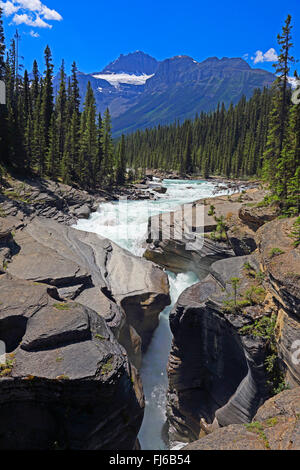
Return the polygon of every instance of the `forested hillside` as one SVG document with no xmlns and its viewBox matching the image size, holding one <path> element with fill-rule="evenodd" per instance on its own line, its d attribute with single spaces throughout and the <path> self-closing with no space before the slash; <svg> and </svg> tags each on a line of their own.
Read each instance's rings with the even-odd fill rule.
<svg viewBox="0 0 300 470">
<path fill-rule="evenodd" d="M 221 175 L 237 177 L 259 175 L 262 167 L 262 156 L 265 150 L 269 125 L 269 113 L 271 108 L 272 92 L 269 88 L 262 91 L 256 90 L 252 98 L 247 102 L 244 96 L 234 108 L 231 104 L 228 110 L 222 105 L 214 112 L 210 114 L 202 114 L 194 120 L 186 120 L 181 126 L 178 122 L 168 126 L 161 126 L 141 132 L 139 131 L 126 137 L 126 153 L 129 165 L 134 167 L 170 169 L 178 171 L 182 174 L 189 173 L 202 174 L 205 179 L 210 175 Z"/>
<path fill-rule="evenodd" d="M 40 77 L 37 62 L 33 64 L 33 78 L 30 80 L 26 69 L 22 77 L 16 52 L 16 43 L 13 39 L 7 52 L 5 47 L 1 8 L 0 11 L 0 79 L 4 80 L 6 85 L 6 106 L 0 106 L 0 164 L 3 172 L 5 167 L 14 172 L 58 179 L 66 183 L 75 183 L 87 189 L 95 189 L 99 184 L 124 183 L 124 154 L 122 162 L 121 148 L 115 152 L 111 136 L 111 119 L 108 109 L 105 113 L 103 119 L 97 115 L 94 94 L 89 82 L 87 86 L 83 112 L 80 111 L 80 97 L 78 83 L 76 62 L 73 63 L 71 77 L 67 80 L 63 62 L 61 66 L 58 95 L 54 97 L 53 82 L 53 66 L 51 50 L 48 45 L 44 52 L 45 64 L 44 75 Z"/>
<path fill-rule="evenodd" d="M 111 118 L 108 108 L 102 117 L 97 115 L 94 92 L 88 81 L 83 110 L 80 109 L 80 93 L 78 83 L 76 62 L 72 67 L 71 78 L 67 78 L 63 62 L 61 66 L 58 94 L 54 97 L 52 55 L 48 45 L 45 51 L 45 73 L 40 77 L 36 60 L 34 64 L 32 80 L 26 70 L 21 76 L 15 41 L 6 49 L 0 8 L 0 78 L 6 82 L 6 106 L 0 106 L 0 172 L 10 171 L 55 179 L 91 190 L 123 184 L 134 175 L 142 176 L 147 168 L 156 168 L 179 171 L 183 175 L 196 173 L 204 178 L 214 175 L 223 175 L 229 177 L 260 177 L 271 185 L 274 195 L 284 207 L 299 211 L 300 153 L 300 105 L 289 85 L 290 68 L 294 60 L 290 52 L 292 47 L 291 32 L 291 16 L 287 18 L 278 41 L 281 49 L 276 68 L 277 78 L 272 89 L 256 90 L 249 102 L 244 96 L 236 106 L 230 105 L 228 109 L 221 102 L 216 111 L 198 116 L 193 120 L 136 132 L 113 143 L 111 133 Z M 125 174 L 128 167 L 136 171 Z"/>
<path fill-rule="evenodd" d="M 113 124 L 113 135 L 119 136 L 122 132 L 127 133 L 161 124 L 166 126 L 177 120 L 193 119 L 197 113 L 214 111 L 219 103 L 224 102 L 227 109 L 232 102 L 235 106 L 243 95 L 249 100 L 256 88 L 271 87 L 274 81 L 274 74 L 260 69 L 254 69 L 244 60 L 240 58 L 223 58 L 211 57 L 200 63 L 188 56 L 176 56 L 161 63 L 153 77 L 146 81 L 144 92 L 139 97 L 134 105 L 120 115 L 116 115 Z"/>
<path fill-rule="evenodd" d="M 214 113 L 200 115 L 194 120 L 186 120 L 182 125 L 178 123 L 168 126 L 162 126 L 137 132 L 126 137 L 126 155 L 128 163 L 135 168 L 159 168 L 176 170 L 183 174 L 200 174 L 205 178 L 211 175 L 221 175 L 229 177 L 246 177 L 255 176 L 264 179 L 270 186 L 274 194 L 273 198 L 292 213 L 300 211 L 300 106 L 299 101 L 300 85 L 293 93 L 289 83 L 291 66 L 295 61 L 290 52 L 293 45 L 291 35 L 291 17 L 288 16 L 278 40 L 280 51 L 278 62 L 275 66 L 277 78 L 272 89 L 256 90 L 248 103 L 244 96 L 234 108 L 231 104 L 228 110 L 221 104 Z"/>
</svg>

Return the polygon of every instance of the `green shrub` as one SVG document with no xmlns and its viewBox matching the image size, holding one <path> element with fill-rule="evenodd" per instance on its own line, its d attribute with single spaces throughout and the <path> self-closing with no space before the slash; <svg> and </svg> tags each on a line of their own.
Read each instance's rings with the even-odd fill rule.
<svg viewBox="0 0 300 470">
<path fill-rule="evenodd" d="M 250 423 L 244 424 L 245 428 L 251 432 L 258 434 L 259 436 L 263 441 L 266 448 L 269 449 L 270 447 L 267 437 L 264 431 L 264 428 L 262 424 L 258 422 L 254 422 Z"/>
<path fill-rule="evenodd" d="M 285 253 L 284 252 L 284 251 L 279 248 L 275 248 L 277 247 L 273 248 L 270 251 L 270 257 L 272 258 L 276 256 L 278 256 Z"/>
<path fill-rule="evenodd" d="M 215 207 L 216 206 L 212 205 L 211 204 L 210 209 L 208 212 L 209 217 L 210 216 L 214 216 L 215 214 Z"/>
<path fill-rule="evenodd" d="M 101 375 L 105 375 L 111 373 L 113 369 L 113 358 L 111 357 L 104 363 L 101 369 Z"/>
<path fill-rule="evenodd" d="M 210 238 L 215 241 L 220 241 L 218 242 L 225 241 L 223 242 L 227 241 L 227 228 L 224 217 L 223 215 L 219 217 L 220 218 L 214 217 L 214 218 L 217 223 L 217 226 L 215 231 L 211 233 L 211 234 Z"/>
<path fill-rule="evenodd" d="M 68 310 L 70 309 L 70 305 L 69 305 L 66 303 L 57 303 L 52 306 L 58 310 Z"/>
<path fill-rule="evenodd" d="M 277 318 L 275 314 L 270 317 L 265 316 L 257 320 L 253 324 L 240 328 L 240 335 L 251 335 L 260 337 L 266 340 L 266 351 L 265 368 L 267 376 L 267 386 L 268 386 L 270 395 L 273 396 L 279 393 L 287 388 L 285 381 L 285 376 L 280 366 L 280 362 L 278 356 L 277 345 L 275 335 L 275 327 Z"/>
<path fill-rule="evenodd" d="M 298 247 L 300 244 L 300 216 L 299 216 L 294 223 L 293 226 L 290 236 L 294 239 L 294 241 L 293 243 L 295 247 Z"/>
</svg>

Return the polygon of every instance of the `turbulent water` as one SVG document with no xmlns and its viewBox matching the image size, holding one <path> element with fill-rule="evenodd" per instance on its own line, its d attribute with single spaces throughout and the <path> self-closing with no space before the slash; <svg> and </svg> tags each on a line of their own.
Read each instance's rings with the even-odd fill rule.
<svg viewBox="0 0 300 470">
<path fill-rule="evenodd" d="M 166 194 L 160 196 L 159 200 L 155 201 L 142 200 L 138 201 L 125 201 L 102 204 L 97 212 L 93 214 L 89 220 L 80 220 L 77 225 L 77 229 L 96 233 L 109 239 L 138 256 L 142 256 L 144 251 L 143 245 L 146 238 L 149 217 L 164 212 L 168 212 L 180 205 L 211 196 L 215 193 L 217 184 L 205 181 L 164 180 L 164 184 L 168 189 Z M 162 436 L 162 430 L 166 419 L 165 415 L 167 382 L 166 367 L 171 344 L 171 335 L 168 318 L 170 311 L 176 302 L 180 294 L 188 287 L 197 282 L 197 277 L 192 273 L 175 275 L 168 272 L 170 285 L 172 304 L 161 313 L 160 322 L 149 348 L 143 359 L 141 373 L 146 401 L 145 416 L 139 437 L 142 449 L 157 450 L 166 448 Z"/>
</svg>

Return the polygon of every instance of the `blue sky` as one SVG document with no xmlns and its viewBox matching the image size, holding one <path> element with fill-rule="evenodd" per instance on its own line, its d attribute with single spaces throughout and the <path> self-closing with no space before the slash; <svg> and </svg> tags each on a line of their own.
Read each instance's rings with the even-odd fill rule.
<svg viewBox="0 0 300 470">
<path fill-rule="evenodd" d="M 293 37 L 295 46 L 293 50 L 294 56 L 300 59 L 300 0 L 273 1 L 265 0 L 254 0 L 246 2 L 233 0 L 222 1 L 184 0 L 152 0 L 152 2 L 115 0 L 111 1 L 87 0 L 0 0 L 0 4 L 7 14 L 4 21 L 7 38 L 11 38 L 17 27 L 22 36 L 20 53 L 24 58 L 24 66 L 30 70 L 35 57 L 43 71 L 43 50 L 48 43 L 52 50 L 56 67 L 64 57 L 68 68 L 74 59 L 82 72 L 93 72 L 100 71 L 110 62 L 119 56 L 137 50 L 141 50 L 161 60 L 176 55 L 188 55 L 199 61 L 211 56 L 224 57 L 246 57 L 251 66 L 272 70 L 272 64 L 278 50 L 276 38 L 288 13 L 292 15 L 294 24 Z"/>
</svg>

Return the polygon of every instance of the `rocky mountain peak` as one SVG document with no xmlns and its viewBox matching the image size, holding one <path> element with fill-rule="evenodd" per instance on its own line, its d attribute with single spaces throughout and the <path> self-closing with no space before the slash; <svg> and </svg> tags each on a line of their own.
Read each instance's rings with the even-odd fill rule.
<svg viewBox="0 0 300 470">
<path fill-rule="evenodd" d="M 102 73 L 129 73 L 139 75 L 151 75 L 155 73 L 158 67 L 159 62 L 154 58 L 147 54 L 141 51 L 136 51 L 125 55 L 121 54 L 117 59 L 109 64 L 103 69 Z"/>
</svg>

